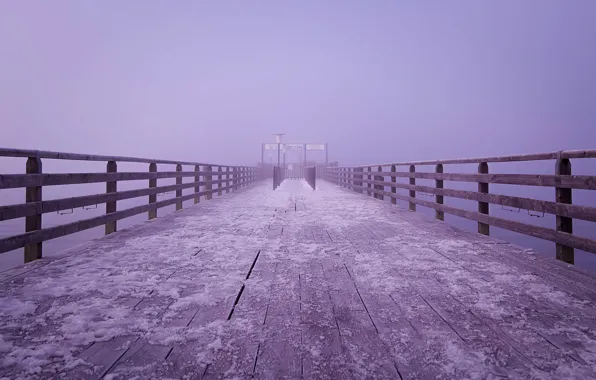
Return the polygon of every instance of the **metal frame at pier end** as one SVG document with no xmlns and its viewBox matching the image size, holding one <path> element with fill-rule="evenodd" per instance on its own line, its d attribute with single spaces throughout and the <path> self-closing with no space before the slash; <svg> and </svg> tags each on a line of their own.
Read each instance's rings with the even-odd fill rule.
<svg viewBox="0 0 596 380">
<path fill-rule="evenodd" d="M 473 158 L 420 161 L 398 162 L 351 167 L 326 167 L 323 176 L 325 180 L 377 198 L 389 197 L 394 205 L 397 200 L 408 202 L 410 211 L 416 211 L 416 205 L 427 207 L 435 210 L 435 219 L 444 220 L 444 214 L 450 214 L 477 222 L 479 234 L 489 235 L 491 226 L 550 241 L 556 243 L 556 258 L 570 264 L 574 263 L 574 248 L 596 254 L 596 240 L 574 234 L 573 219 L 596 223 L 596 207 L 572 204 L 572 190 L 596 190 L 596 175 L 573 175 L 571 169 L 571 159 L 596 159 L 596 150 L 571 150 L 557 152 Z M 557 219 L 553 229 L 489 215 L 490 204 L 554 215 Z M 543 161 L 554 161 L 553 175 L 535 174 L 504 174 L 489 172 L 489 163 L 501 163 Z M 550 187 L 554 189 L 554 201 L 550 201 L 490 193 L 489 184 L 498 184 L 541 187 Z M 473 201 L 477 202 L 477 212 L 444 205 L 444 197 L 449 197 Z M 463 164 L 478 164 L 477 173 L 444 173 L 444 165 L 460 165 Z M 471 182 L 478 183 L 478 191 L 470 191 L 444 188 L 444 181 Z M 371 172 L 371 167 L 379 167 L 375 177 L 352 174 L 364 171 Z M 416 197 L 416 193 L 434 195 L 435 201 L 421 199 Z M 419 166 L 434 166 L 434 172 L 423 172 L 415 169 Z M 435 180 L 434 186 L 422 185 L 415 180 Z M 397 189 L 408 190 L 408 195 L 397 193 Z M 397 178 L 408 179 L 408 183 L 398 183 Z M 406 167 L 404 171 L 397 171 L 397 167 Z M 385 187 L 389 187 L 391 191 L 385 191 Z"/>
</svg>

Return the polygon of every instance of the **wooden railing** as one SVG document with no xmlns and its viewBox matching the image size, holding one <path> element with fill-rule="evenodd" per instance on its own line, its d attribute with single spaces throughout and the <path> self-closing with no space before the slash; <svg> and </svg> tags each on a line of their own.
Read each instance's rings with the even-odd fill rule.
<svg viewBox="0 0 596 380">
<path fill-rule="evenodd" d="M 596 208 L 572 204 L 572 189 L 596 190 L 596 176 L 588 175 L 571 175 L 571 159 L 596 158 L 596 149 L 510 156 L 392 163 L 352 167 L 331 167 L 323 168 L 323 178 L 344 187 L 373 196 L 378 199 L 390 198 L 394 205 L 398 199 L 408 202 L 409 210 L 416 211 L 416 204 L 434 209 L 436 219 L 443 220 L 446 213 L 478 222 L 478 232 L 489 236 L 491 225 L 496 227 L 555 242 L 557 259 L 574 264 L 574 248 L 596 254 L 596 240 L 581 236 L 573 235 L 573 219 L 596 222 Z M 489 215 L 489 204 L 498 205 L 555 215 L 556 223 L 553 229 L 497 217 Z M 554 175 L 516 174 L 489 174 L 489 163 L 539 161 L 555 160 Z M 489 193 L 489 184 L 501 184 L 550 187 L 554 188 L 555 202 Z M 466 210 L 444 205 L 444 196 L 479 202 L 477 212 Z M 448 164 L 478 164 L 478 174 L 445 173 L 443 167 Z M 478 191 L 469 191 L 444 188 L 444 181 L 478 182 Z M 421 186 L 416 184 L 416 179 L 435 179 L 435 186 Z M 416 171 L 416 167 L 433 165 L 435 169 L 434 173 Z M 436 196 L 434 201 L 416 198 L 417 192 Z M 409 184 L 397 183 L 396 178 L 409 178 Z M 396 193 L 398 188 L 409 190 L 408 196 Z M 408 171 L 397 171 L 397 167 L 407 167 Z M 391 191 L 386 191 L 384 187 L 390 187 Z"/>
<path fill-rule="evenodd" d="M 277 189 L 285 179 L 285 172 L 284 168 L 276 166 L 274 167 L 273 168 L 273 190 Z"/>
<path fill-rule="evenodd" d="M 10 149 L 0 148 L 0 157 L 18 157 L 27 158 L 25 170 L 27 174 L 16 174 L 0 175 L 0 189 L 25 188 L 26 203 L 0 206 L 0 221 L 25 217 L 25 233 L 0 239 L 0 254 L 24 247 L 25 263 L 42 257 L 42 242 L 99 226 L 105 225 L 105 233 L 109 234 L 117 231 L 117 221 L 142 213 L 148 212 L 148 219 L 157 218 L 157 209 L 175 204 L 177 210 L 182 210 L 183 201 L 194 199 L 194 203 L 200 203 L 200 197 L 210 200 L 215 193 L 219 196 L 239 189 L 255 182 L 261 175 L 255 167 L 218 165 L 203 163 L 114 156 L 91 155 L 56 152 Z M 106 203 L 106 214 L 91 218 L 57 226 L 42 229 L 42 214 L 83 207 L 98 205 Z M 42 159 L 107 162 L 105 173 L 76 173 L 58 174 L 42 172 Z M 42 188 L 46 186 L 98 183 L 106 182 L 106 193 L 69 198 L 48 200 L 42 200 Z M 148 163 L 148 172 L 118 172 L 117 168 L 118 162 L 139 163 Z M 148 204 L 117 211 L 117 201 L 141 197 L 148 196 Z M 119 181 L 148 180 L 148 188 L 123 191 L 117 191 Z M 176 178 L 176 185 L 157 186 L 157 179 Z M 157 202 L 157 194 L 175 191 L 176 197 Z M 157 164 L 176 165 L 175 171 L 158 171 Z M 194 189 L 192 194 L 182 195 L 183 189 Z M 183 183 L 183 177 L 193 177 L 193 182 Z M 193 169 L 185 172 L 185 166 Z"/>
<path fill-rule="evenodd" d="M 311 187 L 314 191 L 316 188 L 316 167 L 312 166 L 314 167 L 309 167 L 305 168 L 305 175 L 304 177 L 306 181 Z"/>
</svg>

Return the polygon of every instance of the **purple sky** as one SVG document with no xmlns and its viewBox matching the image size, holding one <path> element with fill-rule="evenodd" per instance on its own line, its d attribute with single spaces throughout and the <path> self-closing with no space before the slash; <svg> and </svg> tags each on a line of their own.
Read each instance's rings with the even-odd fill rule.
<svg viewBox="0 0 596 380">
<path fill-rule="evenodd" d="M 59 1 L 4 1 L 0 3 L 0 146 L 157 157 L 230 163 L 254 163 L 260 159 L 260 143 L 270 141 L 272 132 L 285 131 L 293 141 L 329 142 L 331 157 L 347 164 L 589 148 L 596 147 L 596 0 L 423 1 Z"/>
</svg>

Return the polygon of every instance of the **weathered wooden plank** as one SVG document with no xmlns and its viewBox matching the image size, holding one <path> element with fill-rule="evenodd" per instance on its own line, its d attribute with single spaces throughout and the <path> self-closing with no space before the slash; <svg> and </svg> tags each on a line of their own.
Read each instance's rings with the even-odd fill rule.
<svg viewBox="0 0 596 380">
<path fill-rule="evenodd" d="M 572 264 L 574 263 L 574 252 L 573 247 L 563 245 L 557 243 L 556 248 L 556 258 L 562 261 Z M 556 230 L 566 233 L 571 234 L 573 233 L 573 222 L 571 218 L 566 216 L 558 216 L 556 218 Z M 555 191 L 556 202 L 559 204 L 572 204 L 572 190 L 567 188 L 557 187 Z M 556 175 L 571 175 L 571 162 L 567 159 L 559 158 L 556 163 Z"/>
<path fill-rule="evenodd" d="M 339 329 L 333 313 L 333 308 L 327 287 L 322 286 L 325 280 L 320 263 L 312 260 L 307 266 L 305 272 L 300 275 L 301 326 L 302 344 L 304 348 L 302 366 L 304 379 L 325 379 L 350 378 L 350 373 L 346 365 L 347 358 L 342 346 Z"/>
<path fill-rule="evenodd" d="M 271 289 L 270 299 L 264 321 L 262 341 L 259 346 L 259 351 L 255 364 L 254 376 L 258 378 L 271 379 L 288 379 L 299 378 L 302 373 L 302 356 L 300 314 L 301 303 L 300 298 L 300 272 L 299 265 L 279 259 L 289 254 L 288 250 L 282 249 L 275 252 L 277 262 L 274 283 Z"/>
<path fill-rule="evenodd" d="M 481 162 L 485 162 L 489 163 L 494 162 L 513 162 L 530 161 L 553 160 L 559 157 L 570 159 L 575 158 L 596 158 L 596 150 L 568 150 L 566 151 L 531 154 L 526 154 L 503 156 L 480 157 L 474 158 L 452 159 L 417 161 L 396 162 L 392 163 L 381 164 L 381 166 L 387 166 L 394 165 L 398 166 L 421 165 L 454 164 L 476 164 Z M 367 166 L 358 166 L 362 168 Z"/>
<path fill-rule="evenodd" d="M 443 196 L 451 197 L 488 203 L 517 208 L 567 217 L 575 219 L 579 219 L 596 222 L 596 208 L 587 206 L 576 205 L 552 202 L 528 198 L 494 194 L 485 194 L 477 192 L 432 187 L 419 185 L 413 186 L 412 185 L 388 182 L 382 182 L 380 185 L 390 186 Z"/>
<path fill-rule="evenodd" d="M 330 287 L 330 293 L 333 306 L 333 313 L 341 336 L 343 349 L 352 360 L 348 368 L 353 378 L 369 377 L 377 379 L 395 379 L 400 377 L 392 356 L 388 355 L 387 347 L 378 335 L 378 331 L 352 279 L 347 267 L 338 262 L 327 261 L 323 269 Z"/>
<path fill-rule="evenodd" d="M 117 228 L 117 220 L 106 222 L 105 227 L 105 234 L 107 235 L 111 233 L 116 232 Z M 117 201 L 112 201 L 110 202 L 106 202 L 106 214 L 110 214 L 117 211 Z M 106 182 L 106 194 L 113 193 L 117 193 L 117 182 Z M 117 163 L 114 161 L 109 161 L 107 164 L 107 173 L 117 173 Z"/>
<path fill-rule="evenodd" d="M 24 262 L 27 263 L 42 258 L 42 251 L 43 247 L 41 242 L 35 242 L 35 243 L 24 245 Z M 42 229 L 42 217 L 41 213 L 36 215 L 31 215 L 26 217 L 25 222 L 25 233 L 30 232 L 37 231 Z M 27 187 L 25 196 L 27 204 L 37 203 L 42 201 L 42 186 L 34 186 L 32 187 Z M 26 163 L 26 173 L 42 173 L 42 161 L 38 158 L 29 157 Z"/>
<path fill-rule="evenodd" d="M 89 161 L 101 161 L 132 162 L 145 163 L 168 164 L 176 164 L 180 163 L 184 165 L 207 165 L 206 163 L 188 162 L 155 159 L 151 158 L 142 158 L 118 156 L 96 155 L 72 153 L 59 152 L 35 150 L 30 150 L 6 148 L 0 148 L 0 157 L 33 157 L 64 160 Z"/>
<path fill-rule="evenodd" d="M 124 181 L 172 178 L 195 177 L 198 172 L 192 171 L 175 171 L 171 172 L 131 172 L 109 173 L 69 173 L 47 174 L 16 174 L 0 175 L 0 189 L 41 186 L 51 186 L 105 182 Z M 207 184 L 214 184 L 226 182 L 222 179 L 213 181 L 210 177 L 214 172 L 217 176 L 218 171 L 208 171 L 199 173 L 205 175 Z M 245 175 L 241 179 L 248 180 L 249 176 Z"/>
<path fill-rule="evenodd" d="M 243 325 L 245 333 L 241 336 L 234 336 L 222 342 L 224 346 L 207 368 L 202 379 L 211 379 L 235 377 L 248 378 L 252 377 L 255 370 L 256 363 L 262 341 L 262 330 L 266 317 L 270 300 L 270 292 L 274 282 L 275 264 L 269 261 L 267 252 L 259 251 L 247 276 L 242 293 L 228 318 L 230 323 L 236 323 Z"/>
<path fill-rule="evenodd" d="M 379 175 L 394 177 L 430 179 L 448 181 L 471 182 L 477 182 L 501 184 L 553 187 L 592 190 L 596 190 L 596 176 L 578 175 L 544 175 L 522 174 L 474 174 L 452 173 L 428 173 L 418 172 L 414 173 L 404 172 L 380 172 Z M 374 183 L 373 180 L 364 180 L 365 183 Z"/>
</svg>

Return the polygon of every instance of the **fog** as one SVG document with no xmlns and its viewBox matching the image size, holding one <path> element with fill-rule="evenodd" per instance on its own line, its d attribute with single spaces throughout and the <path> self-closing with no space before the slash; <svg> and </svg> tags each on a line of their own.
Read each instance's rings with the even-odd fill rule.
<svg viewBox="0 0 596 380">
<path fill-rule="evenodd" d="M 219 163 L 255 165 L 261 158 L 261 143 L 274 141 L 272 133 L 285 132 L 289 142 L 329 143 L 329 159 L 347 165 L 410 160 L 500 155 L 572 149 L 588 149 L 596 147 L 596 22 L 596 3 L 592 0 L 556 1 L 376 1 L 210 1 L 125 1 L 0 2 L 0 147 L 148 157 Z M 22 173 L 23 161 L 1 159 L 0 172 Z M 90 171 L 88 164 L 69 163 L 68 171 Z M 554 169 L 551 164 L 537 167 L 540 173 L 551 174 Z M 578 170 L 594 175 L 583 163 Z"/>
</svg>

